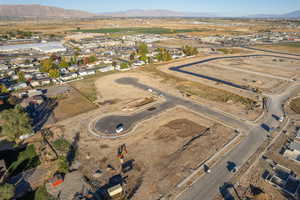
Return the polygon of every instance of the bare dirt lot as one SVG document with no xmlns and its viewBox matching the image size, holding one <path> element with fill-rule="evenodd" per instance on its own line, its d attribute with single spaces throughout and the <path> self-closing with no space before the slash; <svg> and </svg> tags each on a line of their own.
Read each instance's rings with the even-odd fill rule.
<svg viewBox="0 0 300 200">
<path fill-rule="evenodd" d="M 98 169 L 102 171 L 106 171 L 108 164 L 117 169 L 116 174 L 120 167 L 120 163 L 117 157 L 116 153 L 118 146 L 125 143 L 127 146 L 128 154 L 125 159 L 133 161 L 133 169 L 125 174 L 128 176 L 126 189 L 133 195 L 133 199 L 156 199 L 161 195 L 165 194 L 184 178 L 191 173 L 191 169 L 195 168 L 206 159 L 218 151 L 237 134 L 231 129 L 219 124 L 213 122 L 181 107 L 176 107 L 153 118 L 139 124 L 133 133 L 126 137 L 115 140 L 101 139 L 94 138 L 84 131 L 81 134 L 79 145 L 79 156 L 80 162 L 84 164 L 81 169 L 87 176 L 92 178 L 93 173 Z M 82 128 L 66 124 L 65 128 L 65 135 L 72 137 L 74 130 L 82 130 Z M 131 191 L 136 187 L 137 191 Z"/>
<path fill-rule="evenodd" d="M 115 80 L 125 77 L 131 77 L 138 78 L 139 82 L 161 90 L 173 95 L 182 97 L 188 92 L 190 96 L 190 100 L 195 101 L 213 108 L 236 115 L 241 118 L 253 120 L 260 114 L 261 110 L 260 108 L 254 108 L 250 109 L 251 99 L 248 103 L 248 99 L 216 88 L 212 88 L 181 79 L 170 77 L 166 74 L 158 74 L 153 71 L 147 71 L 144 67 L 143 71 L 139 71 L 127 73 L 115 74 L 98 79 L 95 84 L 97 89 L 98 98 L 97 100 L 98 104 L 102 105 L 101 107 L 109 110 L 110 111 L 118 111 L 123 110 L 128 107 L 128 105 L 141 101 L 152 96 L 152 94 L 147 91 L 141 90 L 129 85 L 122 85 L 115 82 Z M 150 66 L 151 70 L 156 70 Z"/>
<path fill-rule="evenodd" d="M 291 78 L 295 76 L 300 74 L 300 61 L 298 61 L 287 59 L 278 59 L 270 57 L 250 57 L 246 59 L 239 59 L 241 58 L 222 60 L 223 61 L 218 61 L 210 62 L 218 66 L 222 65 L 227 67 L 231 67 L 234 69 L 243 69 L 255 72 L 257 72 L 265 74 L 288 78 Z"/>
</svg>

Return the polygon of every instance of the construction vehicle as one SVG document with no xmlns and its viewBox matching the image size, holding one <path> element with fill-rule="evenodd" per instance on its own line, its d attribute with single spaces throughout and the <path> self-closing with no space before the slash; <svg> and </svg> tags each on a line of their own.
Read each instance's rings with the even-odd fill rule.
<svg viewBox="0 0 300 200">
<path fill-rule="evenodd" d="M 126 144 L 122 144 L 118 149 L 117 155 L 122 165 L 124 163 L 125 157 L 125 156 L 128 152 L 127 151 Z"/>
</svg>

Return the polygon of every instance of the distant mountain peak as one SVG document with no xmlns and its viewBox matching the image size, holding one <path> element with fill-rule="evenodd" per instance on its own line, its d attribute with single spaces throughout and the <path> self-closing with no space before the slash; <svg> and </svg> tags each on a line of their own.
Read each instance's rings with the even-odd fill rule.
<svg viewBox="0 0 300 200">
<path fill-rule="evenodd" d="M 295 11 L 283 14 L 276 14 L 278 15 L 272 14 L 260 14 L 247 16 L 247 17 L 252 18 L 267 18 L 284 19 L 300 19 L 300 10 L 296 10 L 298 11 Z"/>
<path fill-rule="evenodd" d="M 45 6 L 37 4 L 19 4 L 15 5 L 0 5 L 0 16 L 3 17 L 90 17 L 96 15 L 91 13 L 83 11 L 66 9 L 50 6 Z"/>
</svg>

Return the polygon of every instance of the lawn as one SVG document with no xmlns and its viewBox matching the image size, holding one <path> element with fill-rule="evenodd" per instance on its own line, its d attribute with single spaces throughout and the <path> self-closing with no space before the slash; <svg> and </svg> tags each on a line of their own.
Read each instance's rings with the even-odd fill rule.
<svg viewBox="0 0 300 200">
<path fill-rule="evenodd" d="M 74 30 L 71 31 L 74 32 L 93 33 L 125 33 L 144 34 L 170 34 L 177 33 L 196 32 L 200 32 L 205 30 L 195 29 L 171 29 L 154 27 L 152 28 L 135 27 L 131 27 L 129 28 L 111 28 L 93 29 Z"/>
</svg>

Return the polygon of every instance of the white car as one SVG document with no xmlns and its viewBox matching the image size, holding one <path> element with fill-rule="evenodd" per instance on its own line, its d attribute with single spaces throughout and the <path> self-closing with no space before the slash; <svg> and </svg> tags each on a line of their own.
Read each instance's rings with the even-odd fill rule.
<svg viewBox="0 0 300 200">
<path fill-rule="evenodd" d="M 284 121 L 284 117 L 280 117 L 279 120 L 279 122 L 283 122 Z"/>
<path fill-rule="evenodd" d="M 120 125 L 117 125 L 116 129 L 116 133 L 122 133 L 120 132 L 124 131 L 124 127 L 123 124 L 118 124 Z"/>
</svg>

